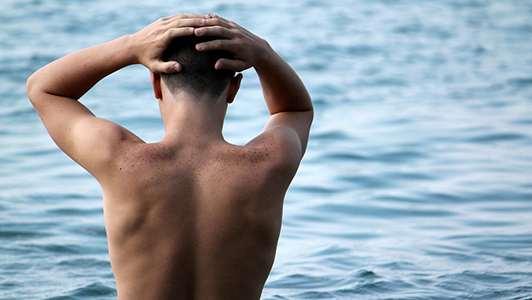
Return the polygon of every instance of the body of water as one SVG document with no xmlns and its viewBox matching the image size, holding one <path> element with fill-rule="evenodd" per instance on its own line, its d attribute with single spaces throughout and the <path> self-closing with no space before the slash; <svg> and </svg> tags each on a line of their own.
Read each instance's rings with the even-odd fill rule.
<svg viewBox="0 0 532 300">
<path fill-rule="evenodd" d="M 307 153 L 286 198 L 283 227 L 274 268 L 264 290 L 263 299 L 532 299 L 532 2 L 517 0 L 442 0 L 438 1 L 386 0 L 199 1 L 53 0 L 2 0 L 0 7 L 0 299 L 116 299 L 115 285 L 107 252 L 100 188 L 95 180 L 60 151 L 49 138 L 25 94 L 25 80 L 41 66 L 68 53 L 136 31 L 160 17 L 180 12 L 215 13 L 233 20 L 267 40 L 301 75 L 313 98 L 316 114 Z M 163 129 L 145 67 L 132 66 L 113 74 L 88 93 L 82 101 L 97 115 L 123 124 L 148 142 L 161 140 Z M 230 108 L 224 132 L 228 141 L 242 145 L 259 133 L 268 116 L 261 97 L 260 86 L 253 71 L 246 71 L 241 93 Z"/>
</svg>

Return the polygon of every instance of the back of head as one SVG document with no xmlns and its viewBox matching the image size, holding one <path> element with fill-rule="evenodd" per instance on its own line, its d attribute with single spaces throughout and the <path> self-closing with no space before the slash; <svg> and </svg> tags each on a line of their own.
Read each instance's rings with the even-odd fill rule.
<svg viewBox="0 0 532 300">
<path fill-rule="evenodd" d="M 223 70 L 216 70 L 214 66 L 217 60 L 221 58 L 228 58 L 232 57 L 232 53 L 225 51 L 197 51 L 195 47 L 198 43 L 210 41 L 216 39 L 213 37 L 198 37 L 193 35 L 191 36 L 181 37 L 174 39 L 164 53 L 162 59 L 164 61 L 177 61 L 182 67 L 181 72 L 169 74 L 161 74 L 166 85 L 173 94 L 179 91 L 186 91 L 192 95 L 203 96 L 207 96 L 213 100 L 217 99 L 228 85 L 235 74 L 235 71 Z"/>
</svg>

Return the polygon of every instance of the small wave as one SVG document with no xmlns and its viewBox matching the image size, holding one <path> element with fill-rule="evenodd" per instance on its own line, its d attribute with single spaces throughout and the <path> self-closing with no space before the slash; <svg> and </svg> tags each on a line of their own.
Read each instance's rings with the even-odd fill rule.
<svg viewBox="0 0 532 300">
<path fill-rule="evenodd" d="M 327 203 L 320 205 L 317 209 L 324 213 L 330 213 L 351 218 L 355 216 L 391 219 L 401 218 L 424 217 L 446 217 L 455 215 L 456 213 L 443 209 L 431 209 L 409 208 L 396 208 L 377 206 L 342 204 Z"/>
<path fill-rule="evenodd" d="M 338 245 L 328 245 L 314 250 L 309 256 L 312 257 L 316 257 L 329 256 L 347 254 L 352 250 L 346 247 L 342 247 Z"/>
<path fill-rule="evenodd" d="M 336 298 L 334 294 L 335 293 L 329 292 L 311 291 L 308 291 L 298 294 L 297 294 L 293 297 L 296 297 L 298 299 L 334 299 Z"/>
<path fill-rule="evenodd" d="M 19 240 L 24 239 L 32 239 L 40 237 L 46 236 L 45 234 L 37 232 L 20 231 L 12 230 L 4 230 L 0 231 L 0 238 L 3 239 L 15 239 Z"/>
<path fill-rule="evenodd" d="M 41 245 L 37 244 L 31 244 L 25 246 L 26 249 L 31 251 L 40 252 L 48 252 L 58 254 L 81 254 L 86 253 L 86 252 L 85 248 L 81 247 L 80 245 L 76 245 L 72 244 L 71 245 L 65 244 L 45 244 Z"/>
<path fill-rule="evenodd" d="M 363 282 L 358 284 L 351 288 L 346 288 L 338 290 L 334 294 L 337 296 L 343 297 L 359 295 L 378 294 L 382 294 L 391 295 L 398 291 L 402 291 L 414 288 L 414 285 L 408 282 L 402 280 L 396 279 L 398 280 L 383 281 L 385 280 L 370 282 Z"/>
<path fill-rule="evenodd" d="M 532 77 L 524 77 L 522 78 L 514 78 L 507 80 L 507 84 L 510 86 L 515 88 L 519 90 L 522 89 L 527 89 L 532 88 Z"/>
<path fill-rule="evenodd" d="M 314 186 L 293 186 L 291 189 L 298 191 L 299 191 L 310 194 L 330 194 L 334 193 L 339 192 L 339 190 L 330 188 Z"/>
<path fill-rule="evenodd" d="M 56 154 L 59 153 L 59 149 L 48 147 L 50 148 L 42 148 L 38 149 L 37 147 L 33 148 L 34 149 L 23 151 L 25 150 L 20 151 L 16 153 L 16 157 L 29 158 L 39 157 Z"/>
<path fill-rule="evenodd" d="M 532 234 L 504 234 L 506 235 L 498 234 L 487 235 L 469 234 L 464 234 L 462 235 L 453 235 L 445 238 L 444 240 L 454 241 L 463 245 L 481 250 L 486 249 L 511 250 L 514 251 L 521 249 L 530 249 L 532 246 Z"/>
<path fill-rule="evenodd" d="M 91 197 L 83 194 L 65 193 L 33 193 L 26 196 L 24 197 L 30 202 L 36 202 L 50 200 L 78 200 L 91 199 Z"/>
<path fill-rule="evenodd" d="M 403 163 L 410 162 L 410 161 L 426 157 L 427 156 L 422 153 L 417 151 L 401 150 L 400 151 L 396 151 L 378 154 L 377 153 L 374 157 L 373 155 L 373 161 L 374 160 L 387 163 Z"/>
<path fill-rule="evenodd" d="M 374 55 L 382 53 L 382 50 L 376 47 L 375 47 L 368 45 L 358 45 L 354 46 L 351 46 L 347 47 L 347 54 L 360 57 L 365 57 Z"/>
<path fill-rule="evenodd" d="M 444 280 L 457 281 L 465 283 L 479 282 L 483 284 L 498 283 L 496 284 L 514 283 L 519 282 L 519 279 L 511 273 L 495 273 L 481 272 L 467 270 L 457 274 L 453 274 L 443 275 L 438 278 Z M 520 273 L 521 276 L 526 274 Z"/>
<path fill-rule="evenodd" d="M 58 263 L 59 266 L 63 266 L 76 268 L 83 268 L 103 266 L 104 267 L 110 267 L 110 262 L 108 261 L 93 259 L 88 259 L 82 258 L 84 259 L 71 259 L 62 261 Z"/>
<path fill-rule="evenodd" d="M 503 227 L 514 226 L 522 222 L 512 221 L 506 221 L 486 220 L 470 220 L 464 222 L 464 225 L 472 227 L 479 227 L 483 228 L 496 227 Z"/>
<path fill-rule="evenodd" d="M 344 88 L 329 83 L 325 83 L 323 84 L 317 85 L 313 87 L 313 92 L 316 94 L 322 95 L 326 95 L 329 99 L 334 96 L 340 95 L 344 95 Z"/>
<path fill-rule="evenodd" d="M 474 137 L 467 139 L 467 141 L 475 143 L 486 143 L 503 142 L 519 140 L 527 139 L 528 137 L 526 135 L 514 133 L 492 133 L 490 134 L 486 134 Z"/>
<path fill-rule="evenodd" d="M 377 279 L 381 277 L 376 274 L 376 273 L 370 270 L 363 269 L 358 271 L 357 271 L 354 276 L 355 277 L 365 279 L 369 278 L 373 279 Z"/>
<path fill-rule="evenodd" d="M 332 153 L 324 155 L 322 158 L 327 160 L 338 161 L 342 161 L 346 160 L 351 161 L 365 161 L 369 160 L 369 157 L 361 154 L 357 154 L 353 152 L 342 152 L 340 153 Z"/>
<path fill-rule="evenodd" d="M 8 117 L 9 118 L 17 119 L 21 117 L 26 117 L 34 114 L 35 112 L 34 108 L 28 105 L 18 105 L 14 107 L 2 107 L 0 110 L 0 118 L 4 119 L 5 121 Z M 4 98 L 13 98 L 8 95 Z M 3 98 L 5 97 L 0 97 Z"/>
<path fill-rule="evenodd" d="M 16 223 L 0 223 L 1 230 L 0 231 L 0 238 L 4 239 L 27 240 L 33 240 L 39 238 L 50 236 L 51 234 L 45 231 L 50 231 L 53 227 L 57 226 L 57 223 L 49 222 L 27 223 Z"/>
<path fill-rule="evenodd" d="M 66 216 L 85 216 L 98 215 L 102 213 L 102 209 L 98 208 L 94 209 L 88 209 L 68 208 L 60 208 L 56 209 L 51 209 L 47 212 L 53 215 Z"/>
<path fill-rule="evenodd" d="M 362 187 L 370 189 L 380 188 L 384 188 L 393 186 L 392 182 L 386 179 L 377 177 L 378 176 L 356 175 L 352 175 L 348 176 L 342 176 L 338 177 L 339 180 L 344 181 L 362 186 Z"/>
<path fill-rule="evenodd" d="M 532 125 L 532 118 L 524 118 L 522 119 L 517 119 L 512 121 L 513 124 L 520 125 Z"/>
<path fill-rule="evenodd" d="M 417 181 L 432 180 L 436 178 L 435 174 L 430 174 L 418 172 L 388 172 L 384 177 L 396 180 L 409 181 Z"/>
<path fill-rule="evenodd" d="M 311 289 L 327 287 L 334 286 L 338 285 L 338 283 L 342 282 L 342 279 L 333 279 L 329 277 L 321 276 L 313 276 L 305 274 L 293 274 L 286 276 L 279 280 L 274 281 L 270 283 L 270 287 L 276 288 L 280 288 L 285 287 L 292 289 Z"/>
<path fill-rule="evenodd" d="M 312 134 L 312 139 L 329 141 L 327 140 L 348 140 L 352 138 L 349 135 L 344 132 L 337 130 L 331 130 L 333 131 L 329 131 L 318 133 L 316 133 Z"/>
<path fill-rule="evenodd" d="M 378 78 L 371 80 L 359 80 L 358 84 L 361 86 L 374 87 L 380 87 L 378 88 L 387 87 L 405 87 L 409 85 L 409 83 L 407 80 L 400 78 L 395 78 L 389 77 L 391 78 Z"/>
<path fill-rule="evenodd" d="M 79 226 L 73 227 L 70 231 L 70 232 L 83 235 L 86 236 L 97 237 L 106 238 L 106 233 L 105 228 L 102 224 L 102 226 Z M 99 214 L 101 214 L 101 211 L 99 211 Z"/>
<path fill-rule="evenodd" d="M 112 297 L 116 297 L 116 290 L 99 282 L 96 282 L 77 289 L 67 294 L 69 295 L 50 298 L 45 299 L 48 300 L 65 300 L 70 299 L 68 300 L 75 299 L 73 300 L 82 299 L 95 299 L 94 297 L 103 297 L 107 296 Z M 103 299 L 99 298 L 97 299 Z"/>
<path fill-rule="evenodd" d="M 417 193 L 420 197 L 422 199 L 426 199 L 427 204 L 428 203 L 463 203 L 469 198 L 461 196 L 460 196 L 450 192 L 420 192 L 422 193 Z"/>
</svg>

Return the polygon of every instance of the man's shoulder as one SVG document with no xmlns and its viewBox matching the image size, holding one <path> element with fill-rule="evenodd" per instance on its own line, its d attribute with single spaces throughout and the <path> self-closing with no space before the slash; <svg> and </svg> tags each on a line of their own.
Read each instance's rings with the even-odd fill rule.
<svg viewBox="0 0 532 300">
<path fill-rule="evenodd" d="M 288 165 L 298 166 L 302 157 L 302 147 L 294 131 L 289 128 L 279 126 L 265 131 L 245 145 L 245 148 L 249 151 L 258 155 L 264 155 L 273 163 Z"/>
<path fill-rule="evenodd" d="M 72 136 L 69 147 L 62 147 L 63 151 L 93 175 L 98 178 L 104 176 L 109 172 L 111 167 L 126 153 L 133 147 L 145 143 L 140 138 L 125 128 L 111 121 L 91 116 L 79 120 L 71 126 Z"/>
<path fill-rule="evenodd" d="M 254 170 L 259 170 L 262 172 L 286 172 L 291 173 L 298 169 L 300 161 L 297 151 L 292 148 L 290 144 L 285 142 L 282 138 L 272 136 L 272 137 L 259 140 L 256 139 L 243 146 L 237 146 L 233 145 L 227 148 L 222 150 L 224 153 L 223 157 L 229 161 L 236 165 L 244 171 L 247 169 L 251 172 Z"/>
</svg>

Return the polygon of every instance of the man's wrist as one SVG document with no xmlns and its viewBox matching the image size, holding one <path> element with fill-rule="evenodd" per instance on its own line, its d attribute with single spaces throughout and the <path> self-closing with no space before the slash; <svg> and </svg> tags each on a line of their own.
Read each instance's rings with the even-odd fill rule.
<svg viewBox="0 0 532 300">
<path fill-rule="evenodd" d="M 276 53 L 270 45 L 266 40 L 262 40 L 262 46 L 261 51 L 258 51 L 259 54 L 257 56 L 254 63 L 254 67 L 258 73 L 259 72 L 271 66 L 272 61 L 275 57 Z"/>
<path fill-rule="evenodd" d="M 137 52 L 135 46 L 134 39 L 133 35 L 125 35 L 121 37 L 115 40 L 115 41 L 119 46 L 121 50 L 120 51 L 124 57 L 127 65 L 139 64 L 140 62 L 137 56 Z"/>
</svg>

